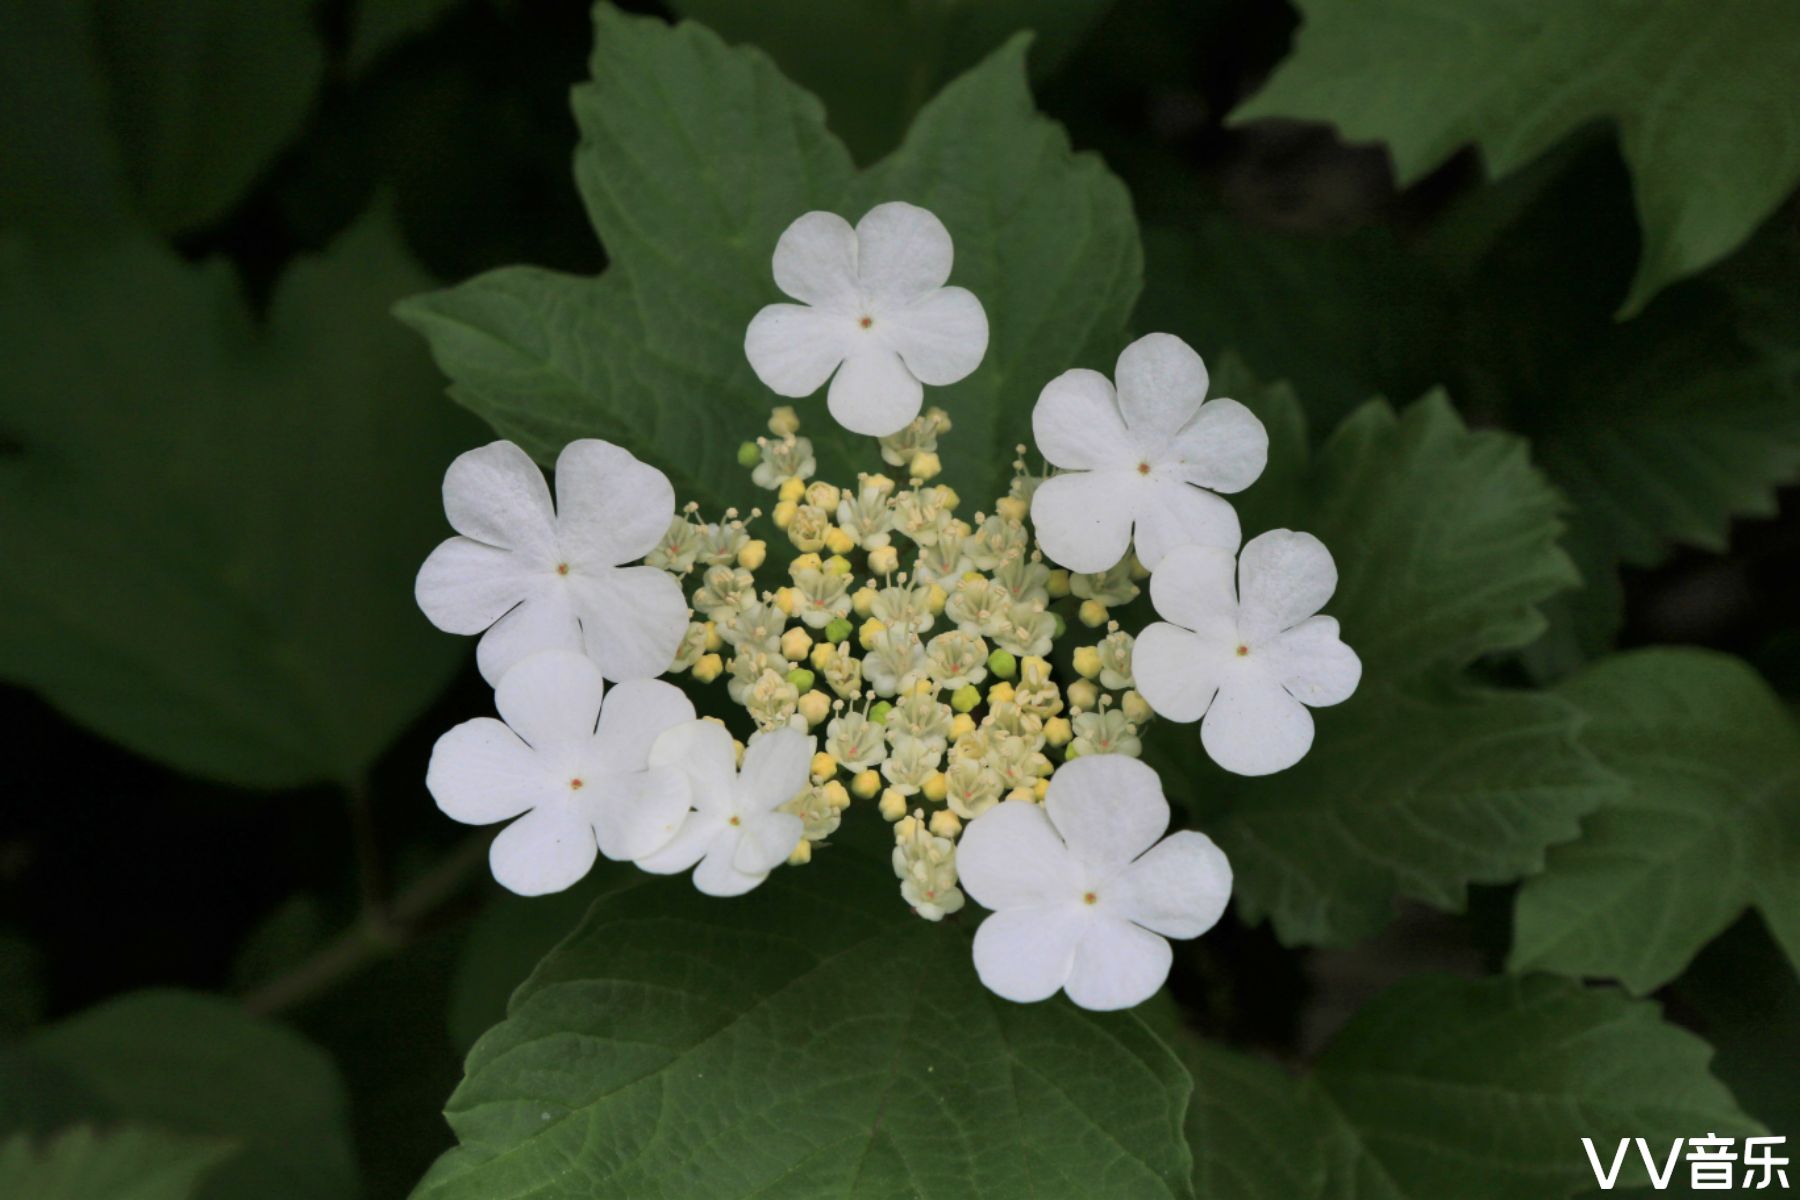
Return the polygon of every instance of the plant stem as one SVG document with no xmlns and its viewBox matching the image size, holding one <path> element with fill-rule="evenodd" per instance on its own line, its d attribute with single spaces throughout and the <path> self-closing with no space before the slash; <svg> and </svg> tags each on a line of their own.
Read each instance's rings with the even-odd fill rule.
<svg viewBox="0 0 1800 1200">
<path fill-rule="evenodd" d="M 336 936 L 295 968 L 244 996 L 244 1006 L 253 1014 L 267 1017 L 310 1001 L 345 978 L 394 953 L 414 939 L 425 919 L 456 897 L 479 874 L 491 836 L 477 833 L 407 888 L 398 893 L 380 914 L 366 911 L 357 924 Z"/>
</svg>

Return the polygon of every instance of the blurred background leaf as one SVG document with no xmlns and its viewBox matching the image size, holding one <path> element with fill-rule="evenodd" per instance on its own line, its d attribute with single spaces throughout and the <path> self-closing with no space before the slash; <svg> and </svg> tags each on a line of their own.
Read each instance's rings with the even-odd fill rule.
<svg viewBox="0 0 1800 1200">
<path fill-rule="evenodd" d="M 188 1200 L 201 1195 L 201 1183 L 233 1152 L 230 1143 L 122 1127 L 101 1135 L 88 1128 L 77 1128 L 39 1145 L 22 1135 L 0 1140 L 0 1193 L 38 1200 Z"/>
</svg>

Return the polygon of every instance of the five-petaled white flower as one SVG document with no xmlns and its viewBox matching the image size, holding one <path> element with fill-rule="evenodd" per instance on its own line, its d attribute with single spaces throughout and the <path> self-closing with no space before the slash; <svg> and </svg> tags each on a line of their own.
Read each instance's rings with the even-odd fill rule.
<svg viewBox="0 0 1800 1200">
<path fill-rule="evenodd" d="M 1201 740 L 1209 756 L 1224 769 L 1245 775 L 1265 775 L 1296 764 L 1310 748 L 1315 727 L 1307 708 L 1339 704 L 1353 693 L 1361 677 L 1361 660 L 1340 638 L 1337 620 L 1316 614 L 1336 589 L 1337 572 L 1329 552 L 1315 536 L 1301 532 L 1274 529 L 1249 541 L 1238 556 L 1207 547 L 1183 547 L 1167 555 L 1149 579 L 1152 604 L 1167 623 L 1150 624 L 1137 638 L 1132 658 L 1138 692 L 1157 714 L 1177 722 L 1202 719 Z"/>
<path fill-rule="evenodd" d="M 944 286 L 954 261 L 952 241 L 942 222 L 930 211 L 902 202 L 888 202 L 871 209 L 854 227 L 834 213 L 814 211 L 797 218 L 781 235 L 773 256 L 774 278 L 780 290 L 802 304 L 772 304 L 757 313 L 746 331 L 745 352 L 757 375 L 773 392 L 790 397 L 810 396 L 829 378 L 828 409 L 840 424 L 855 433 L 884 437 L 904 429 L 922 410 L 922 385 L 945 386 L 966 377 L 981 363 L 988 343 L 987 317 L 978 299 L 964 288 Z"/>
<path fill-rule="evenodd" d="M 1223 913 L 1231 891 L 1232 871 L 1224 854 L 1202 833 L 1182 830 L 1160 841 L 1171 815 L 1155 771 L 1136 759 L 1110 755 L 1080 758 L 1057 769 L 1042 804 L 1010 799 L 986 811 L 967 826 L 957 847 L 956 864 L 964 891 L 993 912 L 975 933 L 973 962 L 984 985 L 1004 998 L 1020 1002 L 1042 1001 L 1061 989 L 1079 1006 L 1100 1011 L 1127 1008 L 1149 999 L 1165 980 L 1173 957 L 1167 938 L 1194 938 L 1212 927 Z"/>
<path fill-rule="evenodd" d="M 414 590 L 418 604 L 433 624 L 451 633 L 483 634 L 476 653 L 482 675 L 492 685 L 526 656 L 548 649 L 584 650 L 609 680 L 652 678 L 669 669 L 687 626 L 687 607 L 678 582 L 670 573 L 648 566 L 624 567 L 654 549 L 674 519 L 674 490 L 665 475 L 616 445 L 593 438 L 567 444 L 556 462 L 556 507 L 540 470 L 519 446 L 502 440 L 460 455 L 448 468 L 443 487 L 446 514 L 459 535 L 440 544 L 421 567 Z"/>
<path fill-rule="evenodd" d="M 638 859 L 636 865 L 649 872 L 672 875 L 694 866 L 693 883 L 701 892 L 717 896 L 737 896 L 756 887 L 793 852 L 805 833 L 801 816 L 776 810 L 807 789 L 816 739 L 787 728 L 753 735 L 745 751 L 741 771 L 737 768 L 732 737 L 721 724 L 696 720 L 663 734 L 651 751 L 651 763 L 677 766 L 688 775 L 693 809 L 674 841 L 655 853 Z"/>
<path fill-rule="evenodd" d="M 688 781 L 677 768 L 650 764 L 651 747 L 661 733 L 694 719 L 692 703 L 674 685 L 654 680 L 627 681 L 606 692 L 599 669 L 582 654 L 549 650 L 524 660 L 506 673 L 495 692 L 501 720 L 480 717 L 457 726 L 437 740 L 427 772 L 427 787 L 444 813 L 465 824 L 488 824 L 518 817 L 490 845 L 490 864 L 496 880 L 517 894 L 536 895 L 564 890 L 582 878 L 594 864 L 597 850 L 614 860 L 631 860 L 661 848 L 678 833 L 689 807 Z"/>
<path fill-rule="evenodd" d="M 1242 534 L 1232 505 L 1213 493 L 1242 491 L 1258 478 L 1267 462 L 1268 436 L 1258 417 L 1233 399 L 1206 400 L 1209 377 L 1200 356 L 1178 337 L 1154 332 L 1125 347 L 1116 364 L 1117 389 L 1097 370 L 1069 369 L 1043 388 L 1031 419 L 1037 447 L 1050 464 L 1064 469 L 1043 482 L 1032 495 L 1031 514 L 1040 546 L 1049 558 L 1077 573 L 1102 573 L 1122 560 L 1135 537 L 1138 560 L 1151 570 L 1173 546 L 1194 543 L 1235 551 Z"/>
</svg>

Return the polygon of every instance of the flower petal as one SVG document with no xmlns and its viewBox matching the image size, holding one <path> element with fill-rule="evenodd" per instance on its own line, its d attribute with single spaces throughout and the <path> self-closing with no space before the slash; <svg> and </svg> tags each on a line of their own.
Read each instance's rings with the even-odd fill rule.
<svg viewBox="0 0 1800 1200">
<path fill-rule="evenodd" d="M 593 829 L 567 806 L 545 806 L 526 814 L 503 830 L 490 846 L 489 861 L 495 880 L 518 895 L 533 896 L 562 891 L 582 879 L 592 867 L 598 854 Z"/>
<path fill-rule="evenodd" d="M 804 823 L 799 816 L 789 813 L 774 812 L 747 819 L 742 826 L 743 834 L 733 855 L 732 864 L 739 871 L 753 875 L 765 875 L 784 862 L 804 836 Z"/>
<path fill-rule="evenodd" d="M 579 598 L 583 646 L 607 678 L 617 681 L 657 677 L 670 669 L 688 624 L 688 609 L 678 581 L 665 571 L 645 565 L 587 571 L 572 583 Z"/>
<path fill-rule="evenodd" d="M 1195 417 L 1174 437 L 1160 463 L 1176 466 L 1182 479 L 1217 492 L 1234 493 L 1248 487 L 1261 475 L 1267 463 L 1269 439 L 1265 426 L 1248 408 L 1234 400 L 1222 398 L 1203 403 Z"/>
<path fill-rule="evenodd" d="M 549 489 L 539 468 L 519 446 L 507 441 L 497 441 L 459 455 L 447 470 L 442 488 L 446 514 L 452 527 L 467 537 L 505 549 L 516 550 L 533 562 L 548 566 L 554 551 L 554 518 Z"/>
<path fill-rule="evenodd" d="M 956 846 L 956 865 L 962 888 L 981 905 L 995 911 L 1063 902 L 1079 895 L 1083 883 L 1072 855 L 1041 806 L 1028 800 L 1006 800 L 987 810 L 968 824 Z"/>
<path fill-rule="evenodd" d="M 1155 843 L 1169 825 L 1170 811 L 1155 770 L 1138 759 L 1116 754 L 1084 756 L 1061 766 L 1053 775 L 1042 806 L 1071 853 L 1086 869 L 1086 880 L 1091 885 L 1103 882 Z"/>
<path fill-rule="evenodd" d="M 1207 371 L 1199 355 L 1180 338 L 1166 333 L 1152 333 L 1133 342 L 1121 353 L 1114 371 L 1121 411 L 1141 450 L 1152 455 L 1166 447 L 1203 406 L 1209 381 Z"/>
<path fill-rule="evenodd" d="M 512 818 L 550 797 L 546 774 L 533 750 L 502 722 L 486 717 L 463 722 L 440 737 L 434 746 L 427 771 L 426 786 L 440 809 L 453 819 L 466 824 L 483 825 Z"/>
<path fill-rule="evenodd" d="M 859 278 L 863 291 L 883 309 L 891 305 L 908 303 L 929 291 L 944 286 L 953 265 L 953 243 L 941 220 L 925 209 L 899 201 L 880 204 L 866 213 L 856 226 Z"/>
<path fill-rule="evenodd" d="M 1103 902 L 1108 913 L 1119 915 L 1156 933 L 1173 938 L 1194 938 L 1212 928 L 1222 915 L 1230 897 L 1233 875 L 1225 854 L 1203 833 L 1183 830 L 1169 836 L 1132 863 L 1110 888 Z"/>
<path fill-rule="evenodd" d="M 832 380 L 828 396 L 828 410 L 840 425 L 854 433 L 880 437 L 897 432 L 917 417 L 922 407 L 923 388 L 894 351 L 871 340 L 856 346 Z"/>
<path fill-rule="evenodd" d="M 984 308 L 973 294 L 960 287 L 945 287 L 929 293 L 903 308 L 881 313 L 873 328 L 887 345 L 900 355 L 906 367 L 922 384 L 945 387 L 966 377 L 980 364 L 988 346 L 989 328 Z"/>
<path fill-rule="evenodd" d="M 673 766 L 599 776 L 581 796 L 601 851 L 609 860 L 628 861 L 644 858 L 669 846 L 683 827 L 689 811 L 690 784 L 685 774 Z"/>
<path fill-rule="evenodd" d="M 595 750 L 609 772 L 639 771 L 648 765 L 652 746 L 662 734 L 675 727 L 694 720 L 696 714 L 691 700 L 675 685 L 659 680 L 631 680 L 616 685 L 606 694 L 595 735 Z"/>
<path fill-rule="evenodd" d="M 1223 655 L 1230 651 L 1179 626 L 1160 622 L 1151 624 L 1140 633 L 1133 648 L 1132 667 L 1136 690 L 1157 714 L 1169 720 L 1186 723 L 1201 719 L 1218 689 Z"/>
<path fill-rule="evenodd" d="M 816 749 L 816 738 L 785 728 L 756 734 L 749 740 L 739 772 L 738 804 L 747 813 L 766 813 L 789 801 L 806 789 L 810 776 L 810 764 Z"/>
<path fill-rule="evenodd" d="M 794 220 L 779 237 L 772 260 L 774 280 L 783 293 L 805 303 L 846 313 L 860 302 L 857 278 L 858 234 L 845 219 L 833 212 L 811 211 Z"/>
<path fill-rule="evenodd" d="M 556 468 L 558 549 L 571 560 L 573 569 L 616 566 L 642 558 L 656 546 L 675 518 L 675 492 L 667 476 L 621 447 L 599 439 L 581 439 L 567 444 L 559 456 Z"/>
<path fill-rule="evenodd" d="M 1141 460 L 1118 408 L 1116 394 L 1110 381 L 1098 371 L 1078 368 L 1067 370 L 1044 386 L 1033 409 L 1032 422 L 1035 445 L 1048 462 L 1063 469 L 1135 468 Z"/>
<path fill-rule="evenodd" d="M 477 646 L 477 662 L 481 674 L 490 686 L 495 686 L 513 666 L 536 654 L 549 651 L 580 651 L 582 644 L 581 631 L 568 586 L 552 577 L 548 584 L 533 584 L 533 592 L 484 632 Z"/>
<path fill-rule="evenodd" d="M 1230 503 L 1203 489 L 1170 478 L 1154 478 L 1138 491 L 1135 501 L 1135 519 L 1134 542 L 1139 560 L 1147 569 L 1154 570 L 1171 550 L 1184 545 L 1203 545 L 1231 552 L 1236 550 L 1242 537 L 1239 519 Z"/>
<path fill-rule="evenodd" d="M 767 873 L 748 873 L 738 870 L 734 864 L 736 853 L 743 840 L 742 830 L 728 826 L 725 831 L 714 838 L 695 870 L 692 879 L 696 888 L 703 893 L 718 897 L 729 897 L 743 894 L 755 888 L 767 877 Z"/>
<path fill-rule="evenodd" d="M 1078 943 L 1064 988 L 1073 1003 L 1092 1011 L 1112 1011 L 1134 1007 L 1152 997 L 1166 979 L 1172 962 L 1172 950 L 1165 939 L 1130 922 L 1102 916 L 1096 918 Z"/>
<path fill-rule="evenodd" d="M 1222 768 L 1241 775 L 1258 776 L 1281 771 L 1299 761 L 1310 747 L 1315 732 L 1309 711 L 1277 682 L 1260 671 L 1247 670 L 1224 682 L 1202 722 L 1201 740 L 1209 756 Z"/>
<path fill-rule="evenodd" d="M 1278 635 L 1256 652 L 1263 656 L 1266 670 L 1294 697 L 1311 708 L 1339 704 L 1353 694 L 1361 678 L 1362 667 L 1357 654 L 1340 640 L 1337 620 L 1327 616 L 1315 616 Z"/>
<path fill-rule="evenodd" d="M 1078 900 L 1051 905 L 1005 909 L 987 917 L 974 935 L 973 960 L 981 983 L 994 993 L 1014 1002 L 1028 1003 L 1047 999 L 1063 986 L 1072 967 L 1078 943 L 1091 922 Z"/>
<path fill-rule="evenodd" d="M 495 705 L 508 726 L 539 753 L 550 747 L 575 743 L 584 747 L 593 734 L 602 703 L 604 686 L 599 669 L 580 652 L 550 651 L 530 656 L 509 670 L 496 685 Z"/>
<path fill-rule="evenodd" d="M 852 318 L 824 310 L 786 304 L 772 304 L 759 311 L 746 329 L 745 354 L 760 381 L 774 393 L 789 397 L 806 397 L 817 391 L 843 361 L 855 337 L 862 333 Z"/>
<path fill-rule="evenodd" d="M 1267 531 L 1243 546 L 1238 565 L 1241 633 L 1245 641 L 1255 646 L 1318 612 L 1336 591 L 1337 573 L 1330 553 L 1316 537 L 1308 533 L 1280 529 Z"/>
<path fill-rule="evenodd" d="M 415 580 L 415 600 L 428 619 L 438 628 L 451 633 L 470 635 L 484 631 L 533 590 L 533 585 L 519 556 L 513 552 L 457 535 L 439 544 L 426 559 Z"/>
<path fill-rule="evenodd" d="M 1235 582 L 1236 560 L 1231 553 L 1215 547 L 1181 546 L 1165 555 L 1149 578 L 1149 589 L 1153 607 L 1166 620 L 1200 634 L 1209 641 L 1237 641 L 1238 611 Z"/>
<path fill-rule="evenodd" d="M 1134 472 L 1112 469 L 1068 472 L 1051 477 L 1038 486 L 1032 497 L 1031 516 L 1040 548 L 1053 562 L 1081 574 L 1107 571 L 1125 556 L 1131 541 L 1132 510 L 1124 490 L 1140 485 Z"/>
</svg>

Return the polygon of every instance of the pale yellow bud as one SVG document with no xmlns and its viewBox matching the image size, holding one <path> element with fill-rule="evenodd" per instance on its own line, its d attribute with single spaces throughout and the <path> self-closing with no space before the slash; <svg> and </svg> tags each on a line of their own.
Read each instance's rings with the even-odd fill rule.
<svg viewBox="0 0 1800 1200">
<path fill-rule="evenodd" d="M 814 689 L 802 695 L 797 702 L 797 710 L 810 726 L 817 726 L 831 715 L 831 698 L 821 691 Z M 816 769 L 819 757 L 830 758 L 822 753 L 815 757 L 814 764 Z"/>
<path fill-rule="evenodd" d="M 872 650 L 876 636 L 885 631 L 886 627 L 879 619 L 871 618 L 862 624 L 859 630 L 859 643 L 865 651 Z"/>
<path fill-rule="evenodd" d="M 943 802 L 947 794 L 947 780 L 943 772 L 935 771 L 927 776 L 920 789 L 926 800 L 936 803 Z"/>
<path fill-rule="evenodd" d="M 942 613 L 948 598 L 945 589 L 933 582 L 927 593 L 927 605 L 929 610 L 934 616 Z"/>
<path fill-rule="evenodd" d="M 950 735 L 952 741 L 957 740 L 976 729 L 976 721 L 967 713 L 958 713 L 952 721 Z"/>
<path fill-rule="evenodd" d="M 1153 716 L 1153 711 L 1143 697 L 1135 690 L 1128 690 L 1121 699 L 1121 709 L 1129 721 L 1141 725 Z"/>
<path fill-rule="evenodd" d="M 811 773 L 815 779 L 820 780 L 831 778 L 837 773 L 838 765 L 836 759 L 827 752 L 819 751 L 813 757 L 811 761 Z"/>
<path fill-rule="evenodd" d="M 946 808 L 933 813 L 927 826 L 933 835 L 945 838 L 954 838 L 962 831 L 962 823 L 955 813 Z"/>
<path fill-rule="evenodd" d="M 810 656 L 810 664 L 814 670 L 822 673 L 828 670 L 837 655 L 836 647 L 827 642 L 821 642 L 813 646 Z"/>
<path fill-rule="evenodd" d="M 907 467 L 912 477 L 922 481 L 927 481 L 941 473 L 942 465 L 939 456 L 934 452 L 924 452 L 914 455 Z"/>
<path fill-rule="evenodd" d="M 1049 785 L 1049 779 L 1039 779 L 1033 786 L 1032 791 L 1036 800 L 1042 802 L 1047 793 Z"/>
<path fill-rule="evenodd" d="M 798 509 L 798 502 L 791 500 L 783 500 L 775 505 L 771 513 L 771 519 L 776 527 L 784 530 L 791 524 Z"/>
<path fill-rule="evenodd" d="M 856 798 L 866 800 L 874 798 L 881 791 L 882 785 L 880 774 L 872 768 L 861 772 L 854 777 L 850 785 L 850 791 Z"/>
<path fill-rule="evenodd" d="M 848 559 L 844 557 L 842 553 L 835 553 L 823 562 L 823 569 L 827 574 L 838 576 L 846 576 L 851 573 L 852 567 Z"/>
<path fill-rule="evenodd" d="M 896 790 L 889 788 L 882 792 L 878 805 L 878 811 L 883 818 L 891 822 L 898 822 L 906 814 L 906 798 Z"/>
<path fill-rule="evenodd" d="M 852 594 L 852 610 L 860 617 L 867 617 L 872 610 L 872 606 L 878 594 L 877 590 L 872 587 L 865 587 Z"/>
<path fill-rule="evenodd" d="M 789 629 L 781 636 L 779 645 L 782 656 L 792 662 L 800 662 L 805 660 L 812 646 L 812 638 L 804 626 L 796 626 Z"/>
<path fill-rule="evenodd" d="M 1046 585 L 1048 593 L 1052 598 L 1063 598 L 1069 595 L 1071 591 L 1071 576 L 1068 570 L 1059 568 L 1051 571 Z"/>
<path fill-rule="evenodd" d="M 1042 732 L 1048 745 L 1054 748 L 1059 748 L 1065 745 L 1072 739 L 1073 733 L 1071 723 L 1065 718 L 1059 716 L 1045 720 Z"/>
<path fill-rule="evenodd" d="M 706 653 L 699 658 L 692 669 L 692 673 L 695 679 L 704 684 L 713 682 L 723 673 L 724 665 L 719 653 Z"/>
<path fill-rule="evenodd" d="M 1001 704 L 1013 702 L 1015 695 L 1015 689 L 1011 683 L 1003 681 L 993 685 L 988 691 L 987 697 L 990 707 Z"/>
<path fill-rule="evenodd" d="M 778 497 L 780 501 L 793 503 L 797 506 L 806 493 L 806 483 L 798 478 L 790 478 L 783 482 L 778 491 Z"/>
<path fill-rule="evenodd" d="M 789 566 L 790 577 L 798 577 L 801 572 L 808 570 L 822 570 L 822 560 L 816 552 L 808 552 L 796 556 Z"/>
<path fill-rule="evenodd" d="M 998 514 L 1006 519 L 1023 522 L 1029 513 L 1029 504 L 1024 498 L 1020 497 L 1009 496 L 999 499 L 996 503 L 995 507 Z"/>
<path fill-rule="evenodd" d="M 796 412 L 792 406 L 776 406 L 772 411 L 768 424 L 769 431 L 777 437 L 786 437 L 797 433 L 800 427 L 800 422 Z"/>
<path fill-rule="evenodd" d="M 819 479 L 806 487 L 804 494 L 806 503 L 827 510 L 835 510 L 840 500 L 840 490 L 834 485 Z"/>
<path fill-rule="evenodd" d="M 1079 608 L 1078 615 L 1081 622 L 1088 627 L 1095 628 L 1104 626 L 1109 619 L 1106 606 L 1095 600 L 1090 599 L 1083 602 Z"/>
<path fill-rule="evenodd" d="M 1070 705 L 1085 712 L 1093 711 L 1098 704 L 1099 690 L 1091 680 L 1081 679 L 1070 684 L 1067 689 L 1067 695 Z"/>
<path fill-rule="evenodd" d="M 711 652 L 719 650 L 723 644 L 722 638 L 717 630 L 714 622 L 709 621 L 705 625 L 704 651 Z"/>
<path fill-rule="evenodd" d="M 872 550 L 869 555 L 869 571 L 877 577 L 884 577 L 895 573 L 899 566 L 898 550 L 893 546 L 889 545 Z"/>
<path fill-rule="evenodd" d="M 854 538 L 841 527 L 833 526 L 825 534 L 825 546 L 833 555 L 841 556 L 850 552 L 856 545 Z"/>
<path fill-rule="evenodd" d="M 843 784 L 834 779 L 825 783 L 822 789 L 827 803 L 832 809 L 841 811 L 850 805 L 850 795 Z"/>
<path fill-rule="evenodd" d="M 765 541 L 758 539 L 752 539 L 744 544 L 737 554 L 737 563 L 746 570 L 754 571 L 760 568 L 766 559 L 767 548 Z"/>
<path fill-rule="evenodd" d="M 810 862 L 812 855 L 811 842 L 802 837 L 786 860 L 790 866 L 801 866 Z"/>
<path fill-rule="evenodd" d="M 1097 646 L 1082 646 L 1075 649 L 1073 656 L 1073 665 L 1077 673 L 1085 679 L 1096 679 L 1104 666 Z"/>
<path fill-rule="evenodd" d="M 775 606 L 786 615 L 792 616 L 799 600 L 797 591 L 790 587 L 782 587 L 775 592 L 774 599 Z"/>
<path fill-rule="evenodd" d="M 939 485 L 935 490 L 939 502 L 942 508 L 947 511 L 954 511 L 960 503 L 960 496 L 954 489 L 946 485 Z"/>
</svg>

